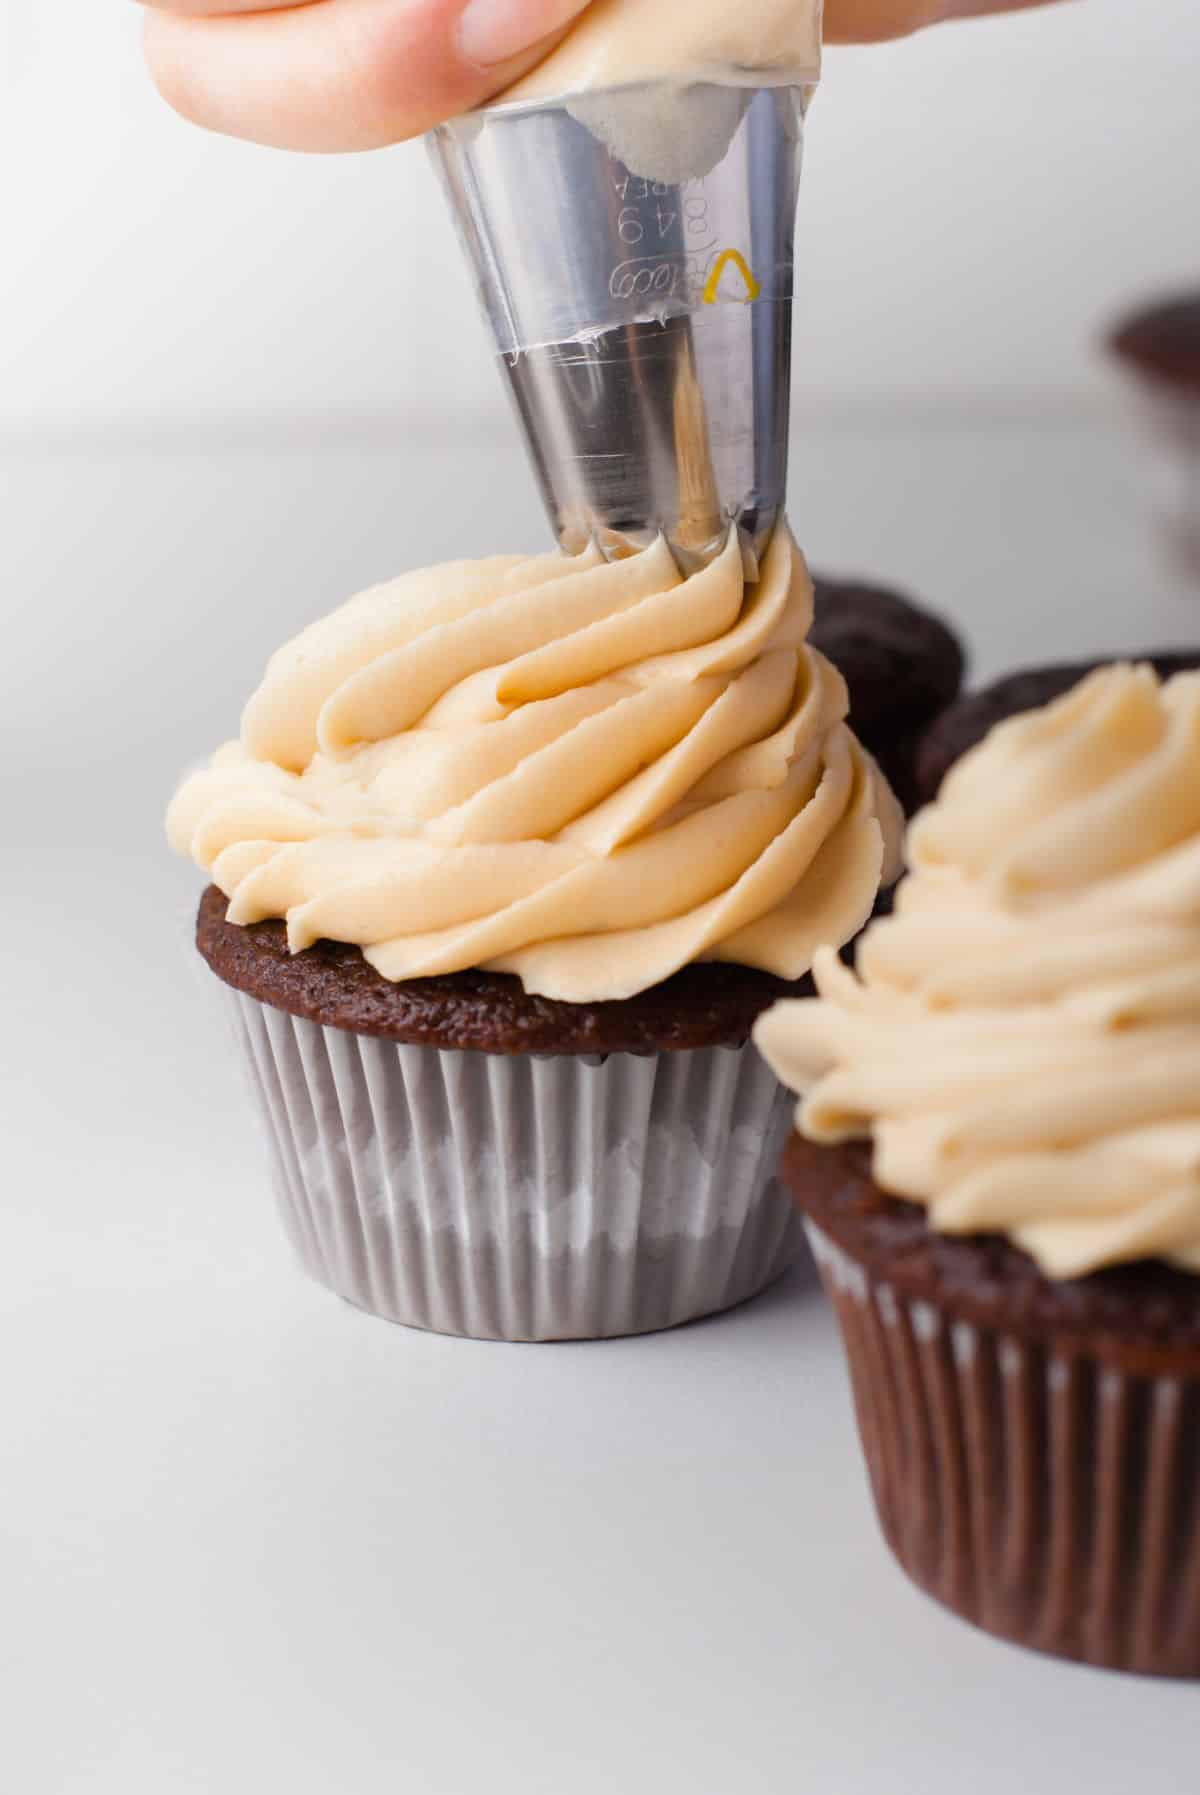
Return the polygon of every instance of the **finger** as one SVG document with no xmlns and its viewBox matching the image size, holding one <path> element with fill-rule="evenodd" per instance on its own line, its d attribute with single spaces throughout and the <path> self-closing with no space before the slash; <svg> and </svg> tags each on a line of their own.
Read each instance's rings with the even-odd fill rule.
<svg viewBox="0 0 1200 1795">
<path fill-rule="evenodd" d="M 939 17 L 947 19 L 974 17 L 989 14 L 1024 10 L 1035 6 L 1057 3 L 1057 0 L 943 0 L 939 10 Z"/>
<path fill-rule="evenodd" d="M 1014 11 L 1049 3 L 1049 0 L 825 0 L 824 37 L 828 43 L 864 43 L 906 36 L 928 25 L 951 19 Z"/>
<path fill-rule="evenodd" d="M 314 0 L 137 0 L 137 3 L 150 10 L 197 18 L 292 10 L 314 3 Z"/>
<path fill-rule="evenodd" d="M 908 34 L 927 21 L 922 15 L 931 12 L 933 0 L 825 0 L 823 27 L 824 41 L 831 43 L 869 42 Z"/>
<path fill-rule="evenodd" d="M 219 17 L 183 16 L 173 11 L 149 11 L 145 23 L 145 50 L 151 73 L 163 97 L 186 118 L 219 132 L 283 148 L 313 151 L 363 150 L 401 141 L 488 100 L 536 64 L 563 32 L 586 0 L 312 0 L 312 4 Z"/>
</svg>

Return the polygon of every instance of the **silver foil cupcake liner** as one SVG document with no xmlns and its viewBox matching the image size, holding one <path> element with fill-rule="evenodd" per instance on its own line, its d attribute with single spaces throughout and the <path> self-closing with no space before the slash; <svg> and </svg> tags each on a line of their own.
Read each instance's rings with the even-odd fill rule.
<svg viewBox="0 0 1200 1795">
<path fill-rule="evenodd" d="M 1036 1342 L 966 1323 L 931 1303 L 907 1300 L 810 1224 L 809 1238 L 841 1324 L 861 1438 L 881 1527 L 899 1564 L 922 1589 L 967 1620 L 1016 1644 L 1102 1667 L 1166 1676 L 1200 1678 L 1200 1378 L 1155 1372 L 1144 1355 Z"/>
<path fill-rule="evenodd" d="M 363 1310 L 409 1326 L 480 1338 L 535 1340 L 606 1337 L 662 1329 L 730 1307 L 763 1290 L 804 1251 L 801 1221 L 773 1173 L 791 1121 L 792 1102 L 753 1047 L 605 1057 L 500 1055 L 405 1045 L 314 1024 L 226 987 L 250 1077 L 267 1128 L 282 1219 L 304 1266 L 320 1282 Z"/>
</svg>

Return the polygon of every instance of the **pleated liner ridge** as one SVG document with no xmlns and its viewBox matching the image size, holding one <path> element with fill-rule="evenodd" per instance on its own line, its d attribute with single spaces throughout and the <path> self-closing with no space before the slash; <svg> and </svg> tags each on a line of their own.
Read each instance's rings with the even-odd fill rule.
<svg viewBox="0 0 1200 1795">
<path fill-rule="evenodd" d="M 387 1319 L 439 1332 L 514 1340 L 606 1337 L 665 1328 L 734 1305 L 766 1287 L 805 1251 L 800 1218 L 773 1174 L 790 1124 L 792 1102 L 752 1047 L 604 1058 L 511 1056 L 403 1045 L 310 1023 L 230 989 L 238 1033 L 269 1134 L 282 1217 L 303 1264 L 315 1278 L 355 1305 Z"/>
<path fill-rule="evenodd" d="M 974 1327 L 925 1302 L 908 1302 L 811 1225 L 808 1234 L 843 1330 L 859 1428 L 881 1527 L 902 1568 L 928 1594 L 987 1631 L 1028 1647 L 1101 1667 L 1166 1676 L 1200 1677 L 1200 1380 L 1122 1368 L 1117 1355 L 1103 1359 Z"/>
</svg>

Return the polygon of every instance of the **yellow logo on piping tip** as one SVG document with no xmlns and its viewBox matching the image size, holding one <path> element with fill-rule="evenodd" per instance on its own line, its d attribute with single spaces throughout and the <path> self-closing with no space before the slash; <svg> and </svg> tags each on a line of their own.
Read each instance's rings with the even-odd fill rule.
<svg viewBox="0 0 1200 1795">
<path fill-rule="evenodd" d="M 736 249 L 730 248 L 721 252 L 715 262 L 704 287 L 703 296 L 704 304 L 715 304 L 722 276 L 726 267 L 731 264 L 740 272 L 746 287 L 747 301 L 752 302 L 760 296 L 761 288 L 741 252 Z"/>
</svg>

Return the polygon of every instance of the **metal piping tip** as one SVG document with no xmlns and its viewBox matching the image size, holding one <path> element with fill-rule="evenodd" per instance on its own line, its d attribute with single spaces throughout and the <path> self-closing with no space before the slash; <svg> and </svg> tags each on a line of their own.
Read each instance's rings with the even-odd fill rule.
<svg viewBox="0 0 1200 1795">
<path fill-rule="evenodd" d="M 719 552 L 736 523 L 752 565 L 784 507 L 787 473 L 795 213 L 806 93 L 794 88 L 752 89 L 699 85 L 681 89 L 635 88 L 577 99 L 491 109 L 438 128 L 429 139 L 470 263 L 556 538 L 573 552 L 594 541 L 606 555 L 627 553 L 664 535 L 685 572 L 705 564 Z"/>
</svg>

